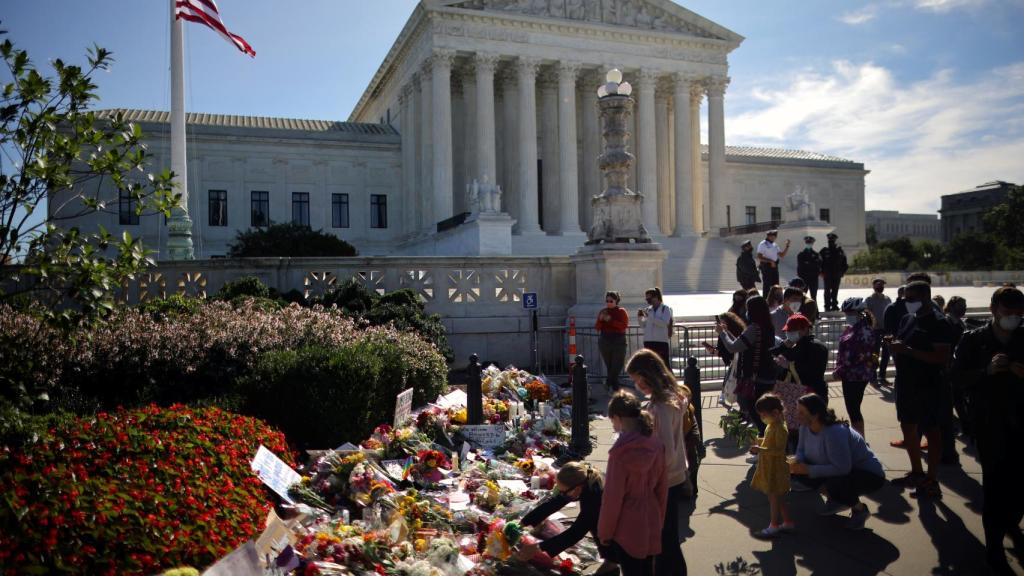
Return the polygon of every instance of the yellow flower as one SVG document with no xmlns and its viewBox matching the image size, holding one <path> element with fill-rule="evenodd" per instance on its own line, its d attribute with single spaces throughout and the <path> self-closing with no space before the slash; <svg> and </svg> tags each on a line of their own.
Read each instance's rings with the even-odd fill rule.
<svg viewBox="0 0 1024 576">
<path fill-rule="evenodd" d="M 427 548 L 427 543 L 425 539 L 420 538 L 416 539 L 414 544 L 417 552 L 425 552 Z"/>
</svg>

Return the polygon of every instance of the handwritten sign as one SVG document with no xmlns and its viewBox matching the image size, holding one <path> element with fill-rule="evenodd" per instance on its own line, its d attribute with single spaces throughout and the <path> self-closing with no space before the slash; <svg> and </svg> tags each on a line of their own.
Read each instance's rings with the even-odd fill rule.
<svg viewBox="0 0 1024 576">
<path fill-rule="evenodd" d="M 411 418 L 413 397 L 413 389 L 409 388 L 396 396 L 396 405 L 394 417 L 394 427 L 399 427 Z"/>
<path fill-rule="evenodd" d="M 462 435 L 471 443 L 481 448 L 490 449 L 499 446 L 504 443 L 506 430 L 504 424 L 497 424 L 495 425 L 466 425 L 461 428 Z"/>
<path fill-rule="evenodd" d="M 266 447 L 260 445 L 255 457 L 251 463 L 251 469 L 259 475 L 261 480 L 284 500 L 289 503 L 294 504 L 293 500 L 288 495 L 288 488 L 301 480 L 301 476 L 291 468 Z"/>
</svg>

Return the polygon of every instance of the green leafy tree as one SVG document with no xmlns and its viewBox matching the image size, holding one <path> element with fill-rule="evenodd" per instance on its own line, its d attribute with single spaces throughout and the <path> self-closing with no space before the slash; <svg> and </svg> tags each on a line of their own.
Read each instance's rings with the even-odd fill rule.
<svg viewBox="0 0 1024 576">
<path fill-rule="evenodd" d="M 869 247 L 873 247 L 878 243 L 877 232 L 874 225 L 872 225 L 867 227 L 866 232 L 866 242 Z"/>
<path fill-rule="evenodd" d="M 990 210 L 984 218 L 985 229 L 997 245 L 993 263 L 995 267 L 1008 270 L 1019 270 L 1024 268 L 1024 226 L 1020 226 L 1024 218 L 1024 186 L 1017 186 L 1010 190 L 1006 201 Z"/>
<path fill-rule="evenodd" d="M 934 270 L 941 267 L 945 261 L 947 256 L 947 252 L 945 246 L 940 242 L 929 240 L 921 240 L 914 243 L 913 247 L 916 254 L 916 261 L 917 266 L 908 266 L 911 268 L 929 270 Z"/>
<path fill-rule="evenodd" d="M 325 233 L 321 230 L 312 230 L 309 226 L 292 223 L 274 224 L 264 228 L 257 228 L 239 232 L 234 242 L 229 248 L 229 256 L 234 257 L 348 257 L 357 255 L 356 249 L 349 243 L 331 234 Z"/>
<path fill-rule="evenodd" d="M 140 240 L 126 233 L 116 239 L 103 228 L 86 232 L 63 222 L 97 212 L 117 210 L 119 198 L 128 196 L 138 214 L 169 213 L 181 196 L 172 192 L 172 174 L 144 175 L 148 160 L 140 129 L 119 116 L 103 122 L 87 109 L 97 99 L 94 76 L 112 64 L 112 53 L 96 45 L 89 50 L 85 68 L 56 59 L 51 62 L 53 76 L 46 76 L 37 69 L 26 52 L 5 38 L 0 47 L 7 79 L 0 94 L 0 146 L 3 165 L 0 174 L 0 298 L 0 302 L 16 303 L 28 296 L 49 302 L 47 313 L 64 320 L 99 317 L 113 307 L 115 290 L 153 262 Z M 69 300 L 72 306 L 60 306 Z"/>
<path fill-rule="evenodd" d="M 900 268 L 905 267 L 907 263 L 917 260 L 919 255 L 912 241 L 907 237 L 897 238 L 878 242 L 874 248 L 877 249 L 887 249 L 892 251 L 901 259 Z"/>
<path fill-rule="evenodd" d="M 977 232 L 967 232 L 957 236 L 950 242 L 948 252 L 948 260 L 953 267 L 960 270 L 989 270 L 993 268 L 995 255 L 998 245 L 990 235 Z"/>
<path fill-rule="evenodd" d="M 851 265 L 851 271 L 858 272 L 875 272 L 900 270 L 905 269 L 906 260 L 890 248 L 877 246 L 865 251 L 860 252 L 855 256 Z"/>
</svg>

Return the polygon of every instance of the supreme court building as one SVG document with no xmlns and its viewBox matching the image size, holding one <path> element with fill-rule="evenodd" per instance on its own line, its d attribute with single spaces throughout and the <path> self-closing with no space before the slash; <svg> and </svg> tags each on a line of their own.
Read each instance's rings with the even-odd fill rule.
<svg viewBox="0 0 1024 576">
<path fill-rule="evenodd" d="M 446 235 L 457 234 L 466 213 L 474 213 L 473 181 L 501 186 L 500 211 L 508 219 L 509 241 L 486 249 L 487 254 L 569 255 L 582 245 L 591 224 L 590 198 L 602 191 L 598 161 L 602 144 L 596 94 L 607 70 L 618 67 L 632 85 L 636 111 L 631 121 L 631 150 L 636 156 L 629 187 L 645 196 L 643 212 L 646 229 L 669 250 L 694 251 L 694 242 L 729 245 L 733 227 L 788 220 L 787 196 L 799 187 L 815 205 L 815 216 L 834 227 L 849 252 L 864 246 L 864 164 L 813 152 L 725 145 L 725 111 L 729 82 L 728 55 L 744 41 L 741 36 L 668 0 L 421 0 L 346 122 L 188 114 L 189 207 L 197 258 L 219 257 L 238 231 L 270 222 L 298 221 L 341 236 L 367 255 L 473 255 L 481 246 L 444 241 Z M 166 258 L 166 225 L 161 217 L 134 217 L 122 205 L 117 212 L 88 216 L 115 233 L 127 228 Z M 169 166 L 168 113 L 130 110 L 124 112 L 143 127 L 158 168 Z M 702 127 L 708 131 L 707 146 L 701 144 Z M 706 97 L 707 118 L 700 114 Z"/>
</svg>

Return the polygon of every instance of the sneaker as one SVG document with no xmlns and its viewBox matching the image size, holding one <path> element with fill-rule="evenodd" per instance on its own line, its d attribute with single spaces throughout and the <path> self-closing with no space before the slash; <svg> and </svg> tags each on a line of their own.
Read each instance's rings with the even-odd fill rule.
<svg viewBox="0 0 1024 576">
<path fill-rule="evenodd" d="M 927 478 L 923 473 L 917 472 L 909 472 L 903 476 L 892 480 L 891 483 L 899 487 L 910 488 L 916 488 L 924 482 Z"/>
<path fill-rule="evenodd" d="M 776 537 L 781 534 L 782 530 L 779 526 L 773 526 L 771 525 L 755 533 L 755 537 L 762 539 L 771 539 Z"/>
<path fill-rule="evenodd" d="M 819 512 L 819 516 L 829 516 L 838 514 L 850 509 L 850 506 L 845 505 L 836 501 L 830 499 L 826 501 L 824 506 Z"/>
<path fill-rule="evenodd" d="M 846 525 L 846 528 L 852 530 L 860 530 L 864 529 L 866 521 L 871 515 L 871 514 L 866 505 L 862 505 L 864 506 L 859 510 L 855 508 L 852 511 L 849 519 Z"/>
</svg>

